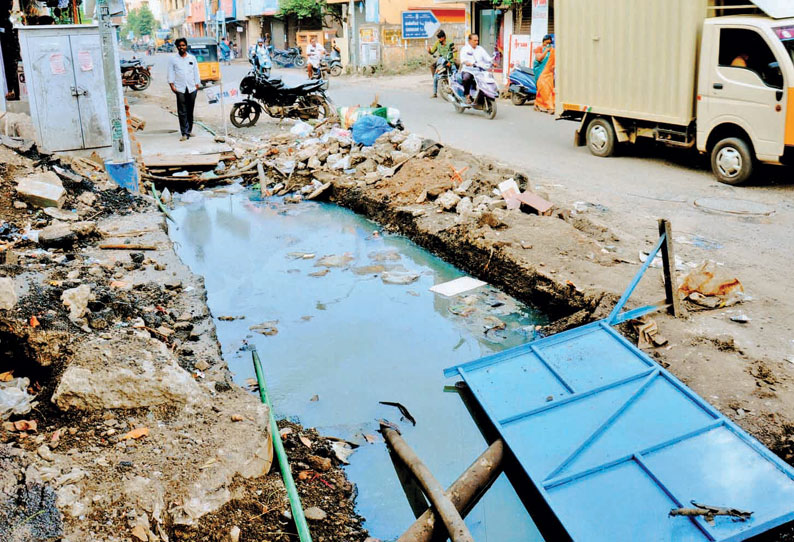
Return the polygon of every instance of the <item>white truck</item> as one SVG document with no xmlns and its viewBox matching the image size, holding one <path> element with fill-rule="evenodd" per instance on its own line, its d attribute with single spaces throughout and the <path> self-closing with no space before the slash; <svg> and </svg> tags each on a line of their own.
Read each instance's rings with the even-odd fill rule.
<svg viewBox="0 0 794 542">
<path fill-rule="evenodd" d="M 587 145 L 594 156 L 612 156 L 619 144 L 633 143 L 640 138 L 650 138 L 671 146 L 691 148 L 710 155 L 713 173 L 721 182 L 737 186 L 751 178 L 756 163 L 794 164 L 794 0 L 556 0 L 556 112 L 559 118 L 577 120 L 581 123 L 575 139 L 577 145 Z"/>
</svg>

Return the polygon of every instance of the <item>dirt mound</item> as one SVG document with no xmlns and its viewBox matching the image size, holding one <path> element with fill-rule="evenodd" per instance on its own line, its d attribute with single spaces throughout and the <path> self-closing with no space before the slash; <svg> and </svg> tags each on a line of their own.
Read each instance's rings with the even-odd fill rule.
<svg viewBox="0 0 794 542">
<path fill-rule="evenodd" d="M 408 161 L 393 177 L 382 179 L 375 186 L 374 194 L 394 203 L 401 204 L 407 204 L 416 203 L 424 193 L 433 198 L 444 192 L 453 188 L 452 174 L 454 170 L 448 161 L 427 158 Z"/>
</svg>

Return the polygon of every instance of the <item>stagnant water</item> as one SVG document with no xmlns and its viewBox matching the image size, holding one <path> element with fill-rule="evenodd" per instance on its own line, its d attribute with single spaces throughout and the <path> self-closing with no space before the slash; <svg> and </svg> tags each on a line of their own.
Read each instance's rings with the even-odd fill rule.
<svg viewBox="0 0 794 542">
<path fill-rule="evenodd" d="M 259 350 L 277 417 L 287 417 L 330 435 L 362 443 L 352 456 L 346 473 L 358 489 L 357 508 L 372 536 L 388 541 L 399 536 L 414 518 L 378 430 L 377 418 L 398 422 L 404 437 L 445 487 L 449 485 L 487 446 L 458 395 L 444 392 L 443 368 L 526 342 L 542 315 L 489 286 L 449 299 L 429 291 L 430 286 L 463 276 L 462 272 L 400 236 L 381 233 L 377 224 L 335 205 L 312 203 L 288 205 L 277 199 L 261 202 L 249 191 L 230 194 L 188 192 L 173 212 L 177 226 L 170 229 L 180 257 L 194 272 L 205 276 L 208 299 L 226 361 L 241 385 L 254 376 L 250 353 L 244 347 L 248 341 Z M 476 540 L 498 542 L 530 542 L 543 540 L 503 474 L 466 520 Z M 404 285 L 385 283 L 379 275 L 384 268 L 402 278 L 407 273 L 419 274 L 417 281 Z M 399 411 L 378 401 L 401 402 L 417 420 L 415 428 L 401 418 Z M 267 336 L 251 331 L 248 327 L 265 322 L 277 328 L 277 334 Z M 219 316 L 246 316 L 239 321 L 218 320 Z M 502 321 L 507 328 L 489 330 Z M 372 444 L 363 435 L 378 437 Z"/>
</svg>

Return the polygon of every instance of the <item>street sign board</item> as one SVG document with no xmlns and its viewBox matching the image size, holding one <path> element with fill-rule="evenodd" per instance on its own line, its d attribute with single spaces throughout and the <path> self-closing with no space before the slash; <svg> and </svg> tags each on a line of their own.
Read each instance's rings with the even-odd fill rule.
<svg viewBox="0 0 794 542">
<path fill-rule="evenodd" d="M 437 18 L 433 12 L 428 10 L 417 10 L 413 11 L 406 11 L 402 12 L 402 39 L 429 39 L 433 37 L 436 31 L 440 28 L 440 24 Z"/>
</svg>

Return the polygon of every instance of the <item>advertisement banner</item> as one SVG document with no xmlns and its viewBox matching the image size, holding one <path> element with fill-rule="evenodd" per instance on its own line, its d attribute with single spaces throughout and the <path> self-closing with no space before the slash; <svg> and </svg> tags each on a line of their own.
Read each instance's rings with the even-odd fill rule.
<svg viewBox="0 0 794 542">
<path fill-rule="evenodd" d="M 508 73 L 512 72 L 517 66 L 523 66 L 528 68 L 532 68 L 531 40 L 529 35 L 514 35 L 510 35 L 510 42 L 508 56 Z"/>
<path fill-rule="evenodd" d="M 532 0 L 532 9 L 531 28 L 530 32 L 532 45 L 536 46 L 541 45 L 543 36 L 548 33 L 548 0 Z"/>
</svg>

